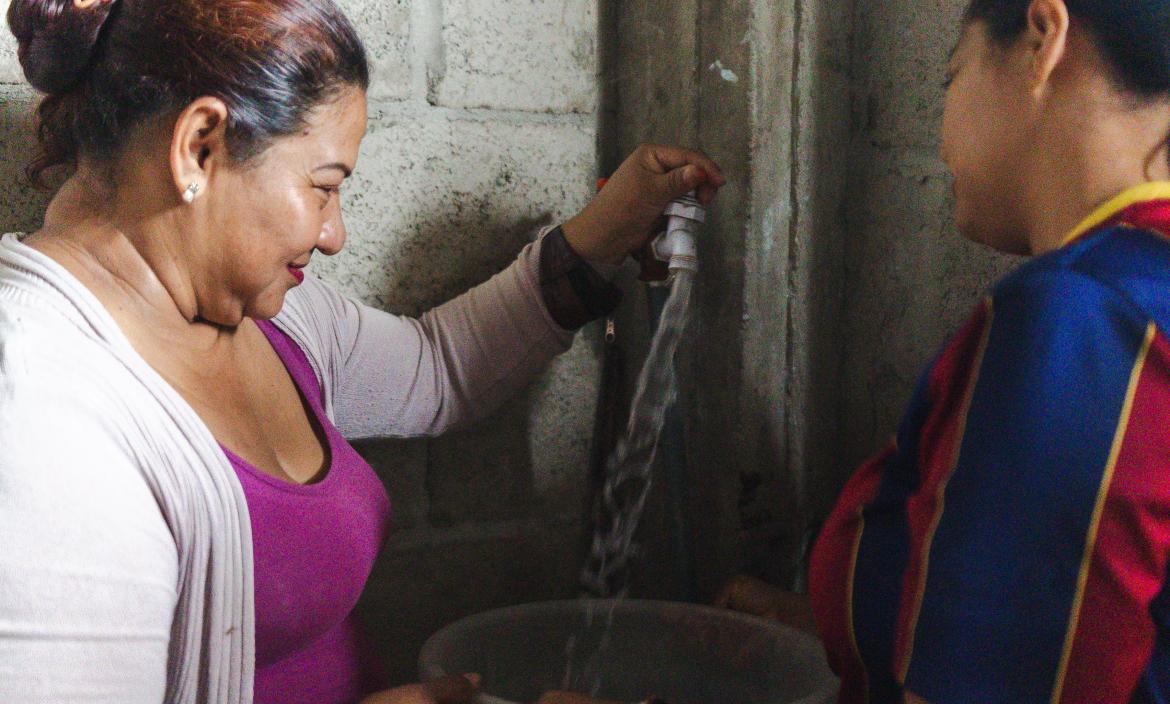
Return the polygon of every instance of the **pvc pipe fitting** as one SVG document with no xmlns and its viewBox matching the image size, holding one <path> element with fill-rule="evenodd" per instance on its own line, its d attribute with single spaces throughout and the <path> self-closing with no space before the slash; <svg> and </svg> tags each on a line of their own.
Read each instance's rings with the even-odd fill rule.
<svg viewBox="0 0 1170 704">
<path fill-rule="evenodd" d="M 696 240 L 700 226 L 706 221 L 706 210 L 692 192 L 671 202 L 665 211 L 668 221 L 667 231 L 658 236 L 651 245 L 656 258 L 668 263 L 668 268 L 673 271 L 681 269 L 693 271 L 698 271 L 697 248 Z"/>
</svg>

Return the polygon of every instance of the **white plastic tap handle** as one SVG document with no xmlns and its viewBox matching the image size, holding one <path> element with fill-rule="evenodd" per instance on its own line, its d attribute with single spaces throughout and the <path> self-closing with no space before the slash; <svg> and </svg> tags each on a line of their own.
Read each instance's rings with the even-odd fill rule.
<svg viewBox="0 0 1170 704">
<path fill-rule="evenodd" d="M 685 269 L 697 272 L 698 267 L 696 239 L 700 225 L 705 222 L 706 214 L 705 209 L 692 192 L 670 203 L 665 211 L 668 221 L 667 231 L 654 240 L 652 247 L 655 257 L 667 263 L 670 270 Z"/>
<path fill-rule="evenodd" d="M 693 191 L 669 203 L 663 214 L 669 217 L 680 217 L 700 223 L 705 223 L 706 215 L 705 207 L 699 202 L 694 191 Z"/>
</svg>

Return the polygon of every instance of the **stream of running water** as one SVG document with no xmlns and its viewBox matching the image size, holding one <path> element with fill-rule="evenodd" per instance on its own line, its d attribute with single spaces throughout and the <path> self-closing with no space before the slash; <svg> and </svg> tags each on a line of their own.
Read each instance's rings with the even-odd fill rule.
<svg viewBox="0 0 1170 704">
<path fill-rule="evenodd" d="M 688 321 L 695 272 L 684 269 L 674 270 L 671 294 L 665 305 L 647 357 L 640 373 L 627 427 L 606 464 L 606 478 L 601 496 L 600 517 L 581 579 L 582 588 L 588 596 L 604 599 L 621 599 L 628 593 L 631 564 L 638 554 L 635 536 L 651 488 L 654 462 L 667 411 L 676 400 L 678 391 L 674 359 L 681 338 Z M 608 644 L 614 609 L 606 608 L 599 614 L 591 604 L 581 631 L 566 646 L 567 665 L 562 689 L 596 695 L 601 686 L 600 665 Z"/>
</svg>

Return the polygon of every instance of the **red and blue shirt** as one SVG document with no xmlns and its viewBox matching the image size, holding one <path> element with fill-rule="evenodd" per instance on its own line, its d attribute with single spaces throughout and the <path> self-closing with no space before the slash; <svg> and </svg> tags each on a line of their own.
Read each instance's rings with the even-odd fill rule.
<svg viewBox="0 0 1170 704">
<path fill-rule="evenodd" d="M 1081 224 L 1060 250 L 1032 260 L 1001 281 L 928 369 L 918 387 L 894 444 L 859 470 L 845 488 L 818 541 L 811 572 L 813 605 L 831 663 L 842 680 L 841 702 L 901 702 L 906 691 L 935 704 L 1170 702 L 1170 184 L 1153 182 L 1125 192 Z"/>
</svg>

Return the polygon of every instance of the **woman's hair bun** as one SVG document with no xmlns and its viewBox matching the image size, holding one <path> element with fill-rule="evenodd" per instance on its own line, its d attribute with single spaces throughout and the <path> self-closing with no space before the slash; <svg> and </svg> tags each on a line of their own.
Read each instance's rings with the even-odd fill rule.
<svg viewBox="0 0 1170 704">
<path fill-rule="evenodd" d="M 11 0 L 7 17 L 8 23 L 19 44 L 18 56 L 25 75 L 30 84 L 39 91 L 51 95 L 65 92 L 79 81 L 88 68 L 103 28 L 118 0 Z"/>
</svg>

